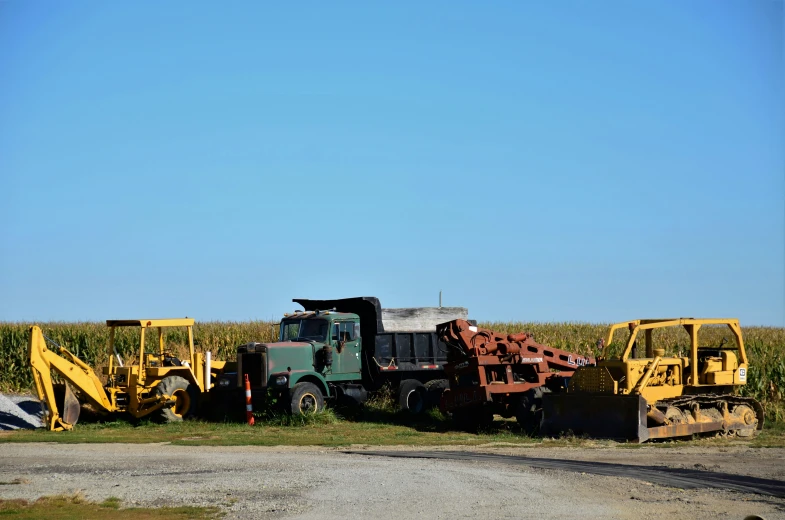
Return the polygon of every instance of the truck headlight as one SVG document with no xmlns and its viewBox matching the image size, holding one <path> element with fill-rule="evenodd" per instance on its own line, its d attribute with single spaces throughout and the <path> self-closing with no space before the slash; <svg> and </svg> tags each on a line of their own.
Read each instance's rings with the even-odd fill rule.
<svg viewBox="0 0 785 520">
<path fill-rule="evenodd" d="M 229 379 L 220 379 L 218 383 L 220 387 L 226 387 L 230 386 L 230 382 L 231 383 Z"/>
<path fill-rule="evenodd" d="M 288 380 L 287 376 L 283 375 L 276 377 L 275 382 L 276 385 L 282 386 L 287 384 Z"/>
</svg>

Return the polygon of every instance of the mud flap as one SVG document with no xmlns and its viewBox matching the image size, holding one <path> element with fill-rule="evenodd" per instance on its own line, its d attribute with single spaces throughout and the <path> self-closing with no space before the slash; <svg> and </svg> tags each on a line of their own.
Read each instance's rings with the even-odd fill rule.
<svg viewBox="0 0 785 520">
<path fill-rule="evenodd" d="M 639 395 L 628 395 L 569 393 L 543 395 L 543 421 L 541 429 L 544 435 L 555 435 L 569 433 L 579 436 L 585 435 L 594 438 L 602 438 L 640 442 L 645 442 L 650 437 L 647 425 L 647 401 Z"/>
</svg>

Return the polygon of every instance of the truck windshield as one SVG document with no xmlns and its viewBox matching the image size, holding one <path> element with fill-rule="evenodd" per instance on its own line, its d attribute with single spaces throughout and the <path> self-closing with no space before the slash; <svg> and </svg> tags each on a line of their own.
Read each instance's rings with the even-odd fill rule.
<svg viewBox="0 0 785 520">
<path fill-rule="evenodd" d="M 286 320 L 281 322 L 280 341 L 296 341 L 311 340 L 319 342 L 325 342 L 328 330 L 328 324 L 327 320 L 317 319 L 299 319 L 297 320 Z"/>
</svg>

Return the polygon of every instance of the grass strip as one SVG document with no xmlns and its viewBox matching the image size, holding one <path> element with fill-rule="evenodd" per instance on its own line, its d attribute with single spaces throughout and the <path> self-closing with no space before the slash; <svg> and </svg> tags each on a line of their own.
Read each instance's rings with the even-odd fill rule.
<svg viewBox="0 0 785 520">
<path fill-rule="evenodd" d="M 100 503 L 88 501 L 82 496 L 78 494 L 71 496 L 60 496 L 42 497 L 34 501 L 28 501 L 19 499 L 7 500 L 0 499 L 0 517 L 19 520 L 36 519 L 81 520 L 108 520 L 133 518 L 137 520 L 154 520 L 158 519 L 175 520 L 203 520 L 219 518 L 222 514 L 218 508 L 185 506 L 152 508 L 122 508 L 120 500 L 115 497 L 110 497 Z"/>
<path fill-rule="evenodd" d="M 353 445 L 396 446 L 472 446 L 492 444 L 530 446 L 618 447 L 634 448 L 642 445 L 567 436 L 553 439 L 525 435 L 514 421 L 497 419 L 490 428 L 477 433 L 472 433 L 456 430 L 448 419 L 435 410 L 421 417 L 411 417 L 399 412 L 387 414 L 377 411 L 355 420 L 344 419 L 329 410 L 294 422 L 275 418 L 262 421 L 251 427 L 241 423 L 219 423 L 196 421 L 169 424 L 133 423 L 120 420 L 106 423 L 80 423 L 70 432 L 50 432 L 42 430 L 21 430 L 0 433 L 0 442 L 115 443 L 166 443 L 189 446 L 310 446 L 341 447 Z M 785 447 L 785 422 L 769 424 L 758 436 L 751 439 L 717 435 L 665 441 L 645 444 L 661 447 L 714 446 Z"/>
</svg>

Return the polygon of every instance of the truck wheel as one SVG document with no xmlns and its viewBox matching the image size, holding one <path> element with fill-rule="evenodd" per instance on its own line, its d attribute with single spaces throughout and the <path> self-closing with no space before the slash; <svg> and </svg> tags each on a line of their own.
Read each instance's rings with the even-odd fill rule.
<svg viewBox="0 0 785 520">
<path fill-rule="evenodd" d="M 198 387 L 181 376 L 175 375 L 170 375 L 162 379 L 154 389 L 155 396 L 167 395 L 171 396 L 175 401 L 174 405 L 165 406 L 158 411 L 158 416 L 164 423 L 179 422 L 186 418 L 190 417 L 196 413 L 197 406 L 199 395 L 199 391 Z"/>
<path fill-rule="evenodd" d="M 324 406 L 324 400 L 321 390 L 315 385 L 308 382 L 297 383 L 291 390 L 291 394 L 289 412 L 293 415 L 303 415 L 309 413 L 314 413 L 322 410 Z"/>
<path fill-rule="evenodd" d="M 427 391 L 426 398 L 426 408 L 438 407 L 440 403 L 443 392 L 449 387 L 449 381 L 446 379 L 438 379 L 436 380 L 432 380 L 426 383 L 425 387 Z"/>
<path fill-rule="evenodd" d="M 399 402 L 401 409 L 406 410 L 413 414 L 417 414 L 423 411 L 425 407 L 425 400 L 426 390 L 424 385 L 417 380 L 407 379 L 400 384 L 399 391 Z"/>
<path fill-rule="evenodd" d="M 526 392 L 521 398 L 516 411 L 516 419 L 521 428 L 529 435 L 538 434 L 543 417 L 542 406 L 542 395 L 546 393 L 550 393 L 550 389 L 543 387 L 537 387 Z"/>
</svg>

